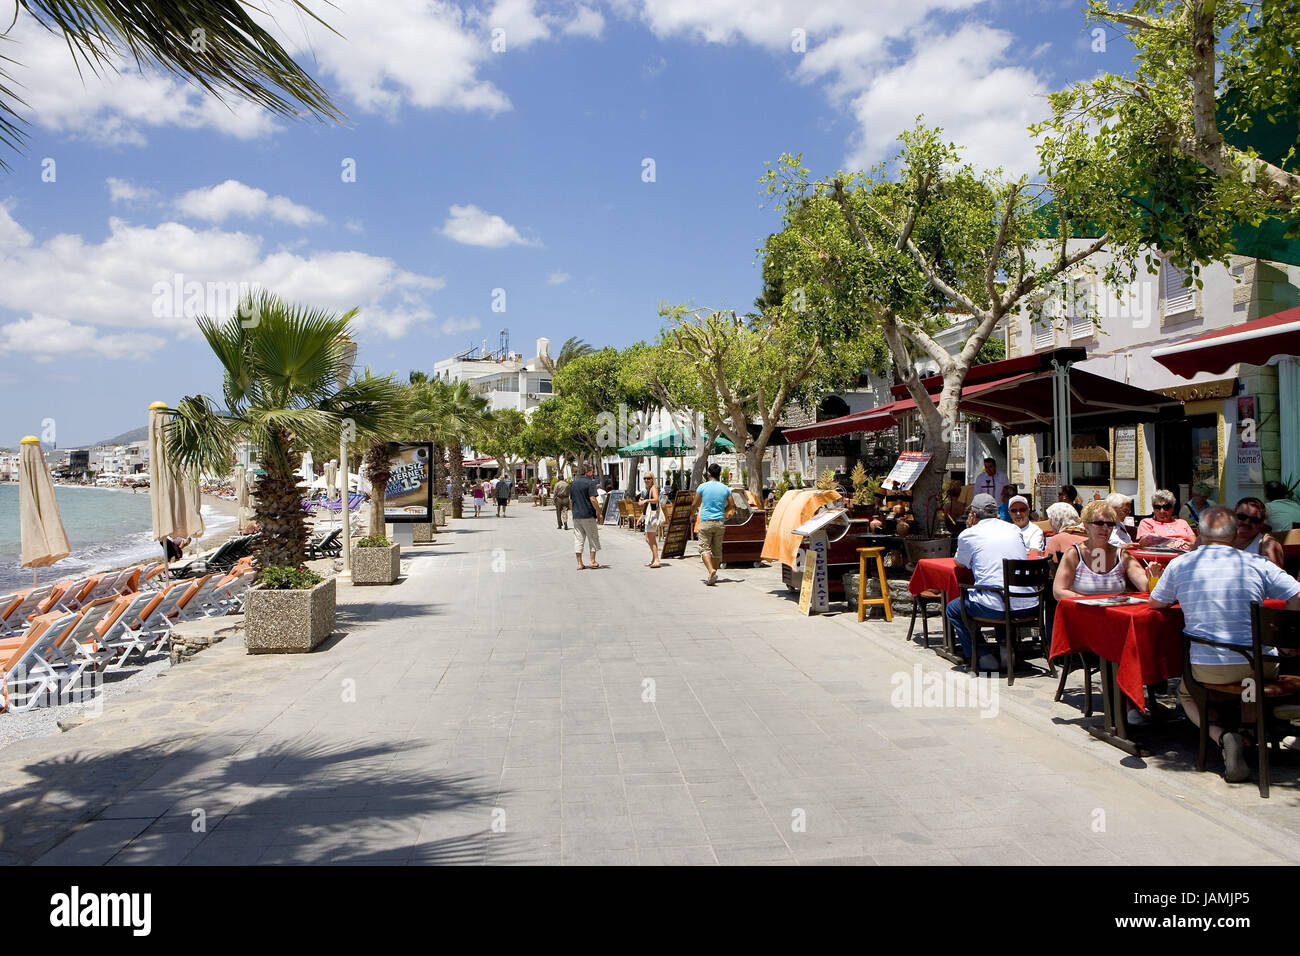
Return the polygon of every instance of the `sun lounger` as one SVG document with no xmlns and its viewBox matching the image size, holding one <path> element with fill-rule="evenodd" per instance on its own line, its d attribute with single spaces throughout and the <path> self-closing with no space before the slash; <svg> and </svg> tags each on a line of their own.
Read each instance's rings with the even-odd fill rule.
<svg viewBox="0 0 1300 956">
<path fill-rule="evenodd" d="M 210 576 L 194 581 L 176 582 L 164 591 L 149 595 L 153 600 L 125 610 L 115 619 L 104 635 L 103 644 L 114 651 L 115 660 L 109 667 L 120 670 L 137 651 L 142 651 L 145 656 L 160 649 L 169 635 L 176 616 L 210 579 Z"/>
<path fill-rule="evenodd" d="M 100 576 L 94 575 L 79 579 L 68 585 L 49 608 L 49 610 L 75 611 L 85 602 L 88 596 L 94 589 Z"/>
<path fill-rule="evenodd" d="M 19 599 L 12 603 L 0 621 L 0 637 L 13 636 L 24 633 L 28 626 L 29 619 L 40 613 L 39 608 L 50 596 L 54 588 L 53 584 L 31 588 L 19 593 Z"/>
<path fill-rule="evenodd" d="M 18 647 L 0 653 L 0 679 L 3 683 L 4 710 L 26 711 L 35 706 L 46 694 L 59 691 L 68 669 L 60 662 L 52 662 L 51 657 L 58 661 L 58 655 L 54 653 L 55 646 L 77 616 L 54 611 L 37 617 L 32 622 Z"/>
<path fill-rule="evenodd" d="M 341 539 L 342 529 L 334 529 L 323 536 L 319 536 L 307 545 L 308 558 L 313 560 L 324 557 L 332 557 L 340 555 L 342 548 Z"/>
</svg>

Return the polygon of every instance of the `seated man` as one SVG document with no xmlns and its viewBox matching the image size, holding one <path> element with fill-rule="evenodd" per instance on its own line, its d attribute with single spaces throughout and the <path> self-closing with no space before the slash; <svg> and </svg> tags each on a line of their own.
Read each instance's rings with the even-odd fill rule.
<svg viewBox="0 0 1300 956">
<path fill-rule="evenodd" d="M 1150 606 L 1164 609 L 1175 603 L 1181 605 L 1187 634 L 1250 648 L 1252 643 L 1251 604 L 1270 598 L 1286 600 L 1287 610 L 1300 610 L 1300 584 L 1275 565 L 1236 548 L 1237 521 L 1233 511 L 1215 505 L 1200 513 L 1199 547 L 1169 563 L 1152 592 Z M 1227 782 L 1242 782 L 1250 775 L 1245 759 L 1246 738 L 1236 727 L 1254 725 L 1253 704 L 1215 705 L 1241 711 L 1226 718 L 1222 712 L 1202 716 L 1186 689 L 1180 691 L 1180 700 L 1189 719 L 1198 726 L 1208 716 L 1210 738 L 1222 748 Z M 1193 643 L 1189 651 L 1192 676 L 1201 683 L 1237 683 L 1253 675 L 1247 659 L 1234 651 Z M 1276 676 L 1277 664 L 1265 666 L 1265 677 Z"/>
<path fill-rule="evenodd" d="M 967 529 L 959 535 L 955 561 L 958 566 L 968 568 L 972 571 L 976 585 L 1002 587 L 1004 583 L 1002 560 L 1027 560 L 1028 552 L 1019 528 L 998 518 L 998 503 L 991 495 L 979 494 L 974 497 L 970 508 Z M 1004 610 L 1000 594 L 990 591 L 972 590 L 967 598 L 968 613 L 974 616 L 991 617 L 1001 616 Z M 970 662 L 974 640 L 966 627 L 961 615 L 961 598 L 956 598 L 947 605 L 946 616 L 958 638 L 966 660 Z M 1012 611 L 1030 611 L 1037 606 L 1037 599 L 1012 597 Z M 977 662 L 979 670 L 998 670 L 1001 662 L 988 654 Z"/>
</svg>

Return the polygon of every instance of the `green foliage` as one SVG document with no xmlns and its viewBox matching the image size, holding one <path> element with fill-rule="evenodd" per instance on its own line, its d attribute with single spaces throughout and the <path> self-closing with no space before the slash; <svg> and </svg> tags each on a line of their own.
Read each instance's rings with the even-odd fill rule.
<svg viewBox="0 0 1300 956">
<path fill-rule="evenodd" d="M 278 567 L 262 567 L 256 574 L 256 584 L 267 590 L 307 590 L 322 582 L 322 576 L 313 571 L 304 568 Z"/>
<path fill-rule="evenodd" d="M 729 466 L 721 468 L 721 474 L 719 479 L 722 484 L 726 485 L 730 484 L 731 471 Z"/>
<path fill-rule="evenodd" d="M 390 547 L 392 543 L 387 539 L 385 535 L 375 535 L 361 538 L 357 543 L 357 547 L 362 548 L 386 548 Z"/>
<path fill-rule="evenodd" d="M 835 490 L 836 486 L 835 473 L 830 467 L 826 467 L 821 473 L 816 482 L 816 488 L 823 490 Z"/>
<path fill-rule="evenodd" d="M 871 486 L 871 481 L 862 462 L 858 460 L 851 473 L 850 478 L 853 488 L 851 500 L 854 505 L 865 506 L 871 505 L 874 500 L 874 490 Z"/>
<path fill-rule="evenodd" d="M 1040 157 L 1074 185 L 1092 185 L 1090 220 L 1128 245 L 1143 240 L 1171 253 L 1180 265 L 1224 261 L 1231 250 L 1230 231 L 1236 223 L 1258 224 L 1269 218 L 1291 218 L 1293 234 L 1300 203 L 1300 179 L 1295 176 L 1297 133 L 1294 110 L 1300 99 L 1300 77 L 1293 62 L 1300 37 L 1300 10 L 1294 2 L 1260 3 L 1196 0 L 1173 5 L 1159 0 L 1134 0 L 1115 9 L 1095 0 L 1087 5 L 1088 21 L 1127 29 L 1137 55 L 1132 75 L 1107 74 L 1050 95 L 1053 118 L 1033 128 L 1040 136 Z M 1282 140 L 1282 154 L 1264 158 L 1246 143 L 1258 122 L 1279 124 L 1268 132 Z M 1061 162 L 1069 154 L 1088 156 L 1087 165 Z"/>
</svg>

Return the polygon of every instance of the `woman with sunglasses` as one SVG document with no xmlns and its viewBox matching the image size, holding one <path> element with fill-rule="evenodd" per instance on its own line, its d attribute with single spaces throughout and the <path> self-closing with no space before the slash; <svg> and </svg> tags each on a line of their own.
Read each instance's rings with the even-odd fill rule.
<svg viewBox="0 0 1300 956">
<path fill-rule="evenodd" d="M 1085 506 L 1082 518 L 1088 540 L 1064 551 L 1054 582 L 1053 590 L 1056 600 L 1120 593 L 1131 587 L 1146 592 L 1148 585 L 1147 573 L 1140 563 L 1113 543 L 1111 537 L 1118 520 L 1116 511 L 1106 501 L 1092 501 Z"/>
<path fill-rule="evenodd" d="M 1284 554 L 1281 544 L 1263 531 L 1267 513 L 1265 504 L 1259 499 L 1254 497 L 1247 497 L 1238 501 L 1235 510 L 1237 525 L 1237 533 L 1233 545 L 1238 549 L 1264 558 L 1279 567 L 1284 567 Z"/>
<path fill-rule="evenodd" d="M 1168 489 L 1158 489 L 1152 497 L 1153 516 L 1142 519 L 1137 530 L 1136 541 L 1139 546 L 1164 546 L 1187 550 L 1194 546 L 1196 536 L 1186 521 L 1180 518 L 1175 518 L 1175 497 Z"/>
</svg>

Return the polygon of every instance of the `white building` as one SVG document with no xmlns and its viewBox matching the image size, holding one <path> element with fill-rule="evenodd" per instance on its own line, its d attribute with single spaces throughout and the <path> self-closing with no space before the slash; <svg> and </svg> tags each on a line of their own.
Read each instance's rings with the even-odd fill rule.
<svg viewBox="0 0 1300 956">
<path fill-rule="evenodd" d="M 515 409 L 526 413 L 552 394 L 552 377 L 542 360 L 549 359 L 549 339 L 539 338 L 536 343 L 537 355 L 526 359 L 520 354 L 505 349 L 503 336 L 503 347 L 495 352 L 488 352 L 485 344 L 434 363 L 434 376 L 448 382 L 461 381 L 468 383 L 475 392 L 488 398 L 492 410 Z"/>
</svg>

